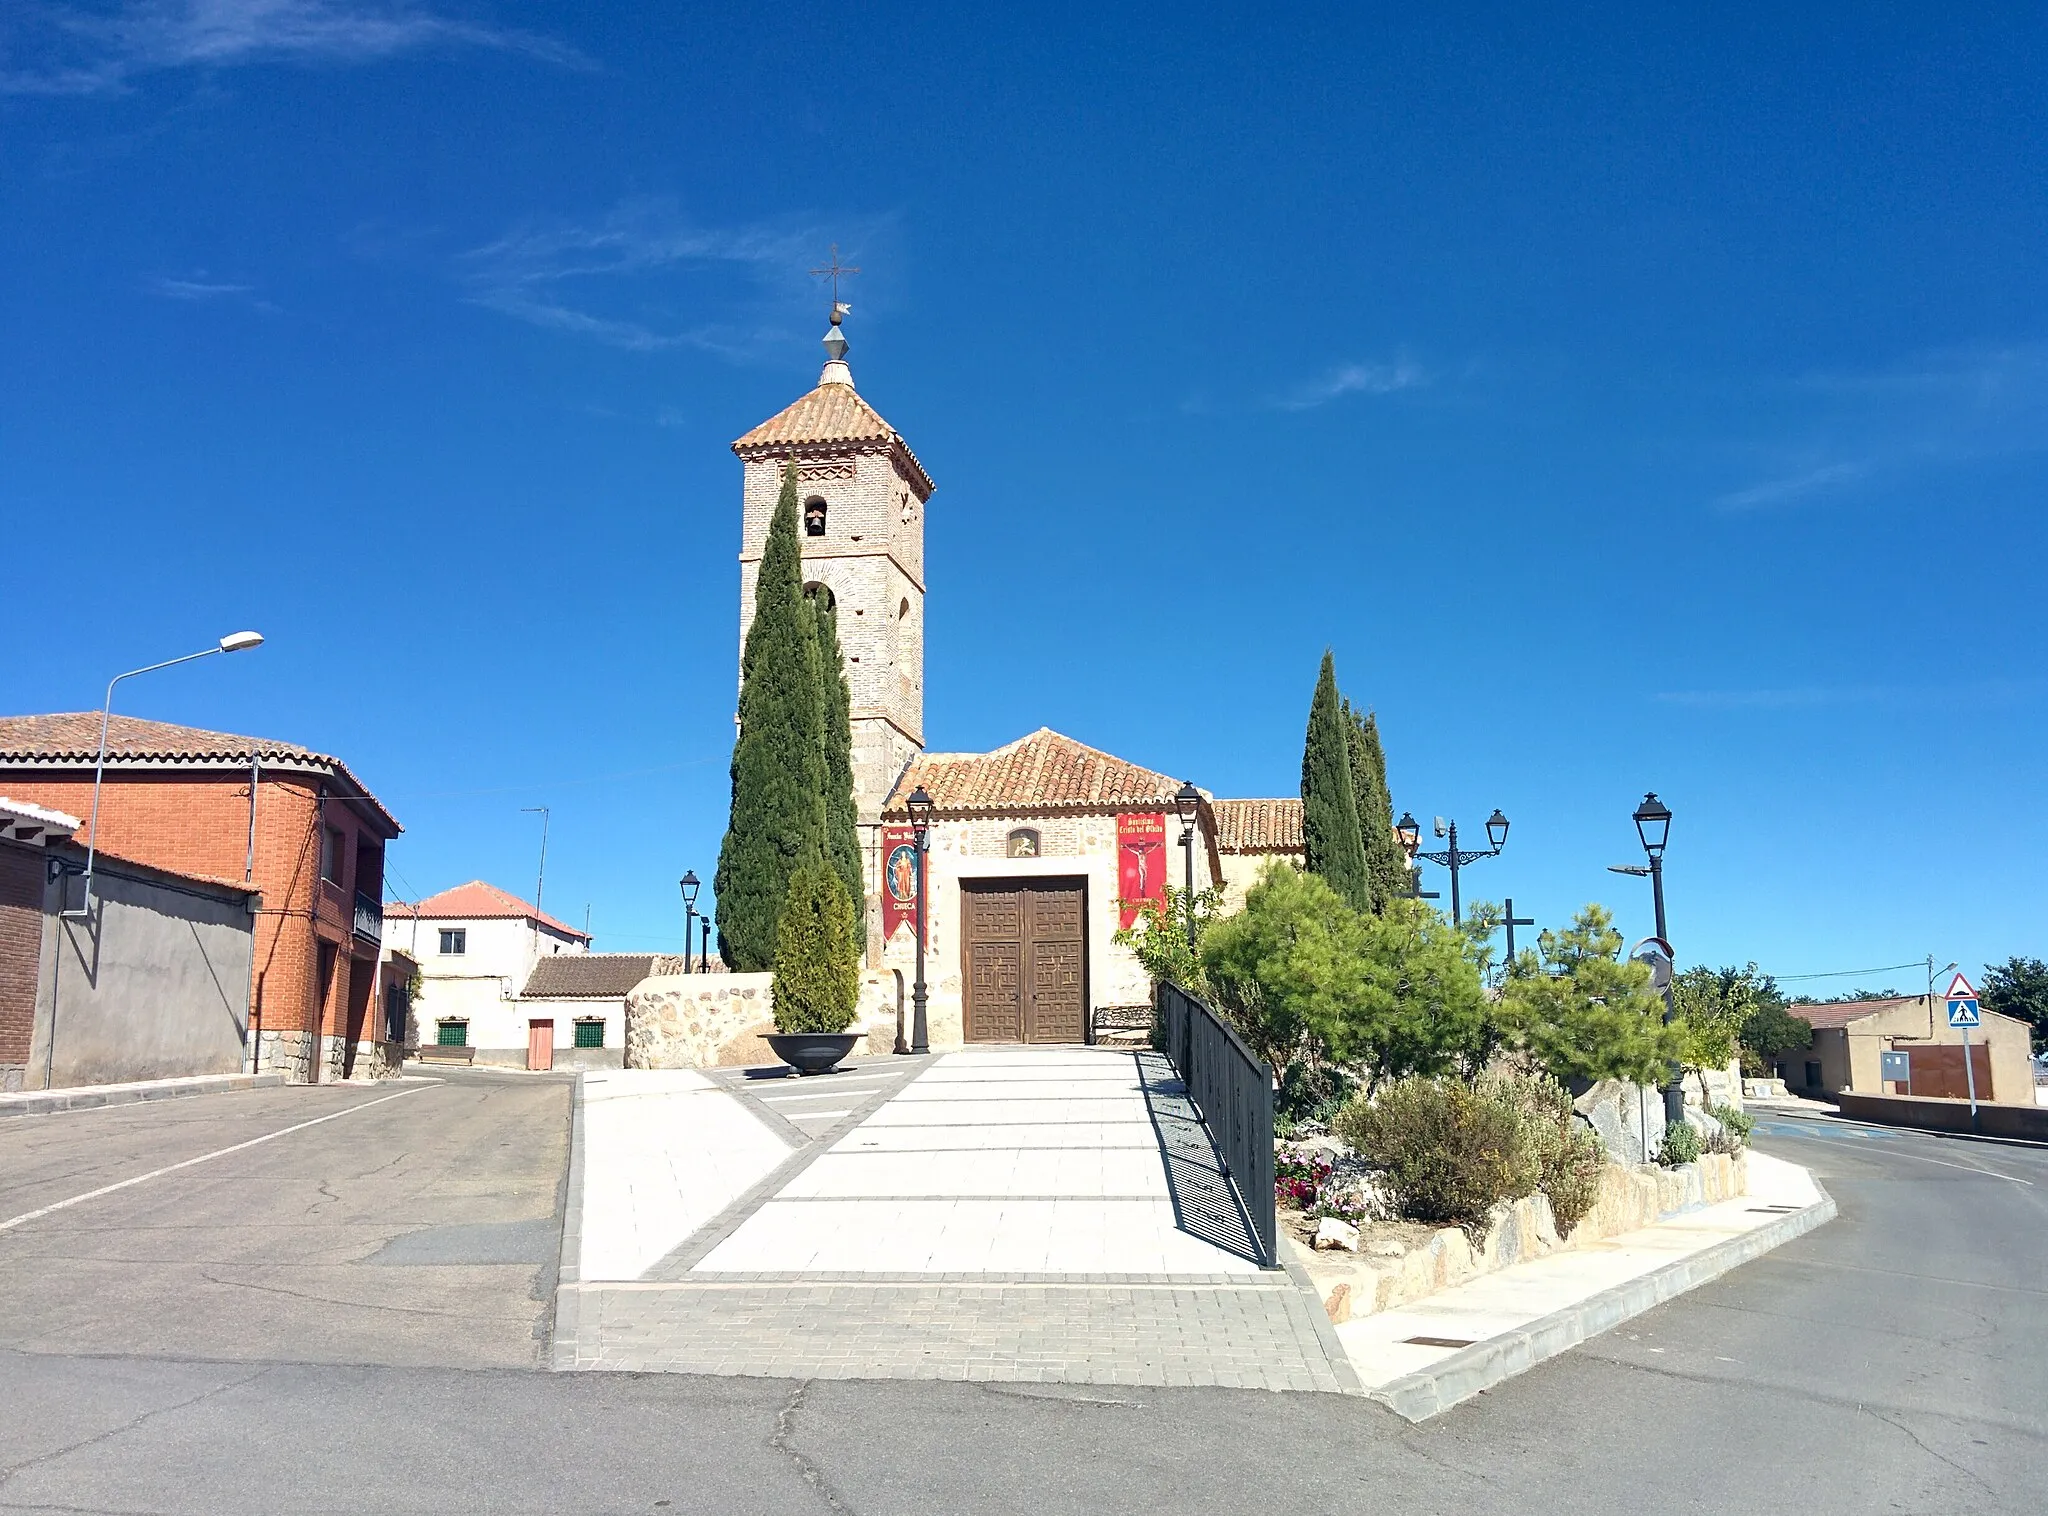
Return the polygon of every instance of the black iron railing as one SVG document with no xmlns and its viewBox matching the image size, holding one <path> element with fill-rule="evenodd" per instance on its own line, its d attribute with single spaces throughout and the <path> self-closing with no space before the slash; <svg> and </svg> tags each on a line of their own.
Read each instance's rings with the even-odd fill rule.
<svg viewBox="0 0 2048 1516">
<path fill-rule="evenodd" d="M 1166 1053 L 1210 1135 L 1267 1267 L 1277 1266 L 1277 1219 L 1274 1174 L 1274 1105 L 1271 1069 L 1251 1052 L 1233 1029 L 1202 1001 L 1163 981 L 1155 989 L 1155 1004 Z"/>
<path fill-rule="evenodd" d="M 371 941 L 381 940 L 382 916 L 381 902 L 379 898 L 358 890 L 354 896 L 353 921 L 354 933 Z"/>
</svg>

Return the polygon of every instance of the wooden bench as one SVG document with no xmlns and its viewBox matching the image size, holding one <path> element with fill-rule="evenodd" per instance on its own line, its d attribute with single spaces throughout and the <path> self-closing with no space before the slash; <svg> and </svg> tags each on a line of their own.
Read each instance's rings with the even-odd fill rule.
<svg viewBox="0 0 2048 1516">
<path fill-rule="evenodd" d="M 468 1045 L 457 1046 L 433 1044 L 420 1044 L 412 1049 L 412 1056 L 420 1062 L 431 1063 L 472 1064 L 475 1049 Z"/>
</svg>

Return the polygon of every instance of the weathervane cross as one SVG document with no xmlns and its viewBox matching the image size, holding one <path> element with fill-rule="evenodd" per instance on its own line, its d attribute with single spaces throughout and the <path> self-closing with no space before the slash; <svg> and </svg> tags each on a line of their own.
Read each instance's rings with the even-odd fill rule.
<svg viewBox="0 0 2048 1516">
<path fill-rule="evenodd" d="M 812 269 L 810 273 L 813 277 L 828 278 L 832 281 L 833 301 L 835 308 L 841 306 L 839 282 L 843 276 L 859 274 L 862 270 L 853 266 L 845 266 L 840 263 L 837 245 L 835 241 L 830 248 L 830 259 L 827 265 Z"/>
</svg>

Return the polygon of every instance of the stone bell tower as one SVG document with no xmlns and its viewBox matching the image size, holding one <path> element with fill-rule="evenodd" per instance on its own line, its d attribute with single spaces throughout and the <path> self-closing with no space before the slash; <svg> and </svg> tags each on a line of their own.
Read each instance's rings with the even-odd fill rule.
<svg viewBox="0 0 2048 1516">
<path fill-rule="evenodd" d="M 742 646 L 754 614 L 756 577 L 786 463 L 797 464 L 802 511 L 800 529 L 806 593 L 835 604 L 850 693 L 853 782 L 866 853 L 873 855 L 881 807 L 909 759 L 923 749 L 924 508 L 934 486 L 903 438 L 856 392 L 841 326 L 848 307 L 835 303 L 823 344 L 828 354 L 817 387 L 732 444 L 744 467 L 740 622 Z"/>
</svg>

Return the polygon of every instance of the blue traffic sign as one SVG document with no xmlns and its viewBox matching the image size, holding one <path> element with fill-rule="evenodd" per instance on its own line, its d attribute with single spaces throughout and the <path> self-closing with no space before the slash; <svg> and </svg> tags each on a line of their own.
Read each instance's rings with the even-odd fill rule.
<svg viewBox="0 0 2048 1516">
<path fill-rule="evenodd" d="M 1952 998 L 1947 1001 L 1948 1024 L 1953 1028 L 1976 1028 L 1981 1026 L 1979 1000 L 1972 998 Z"/>
</svg>

